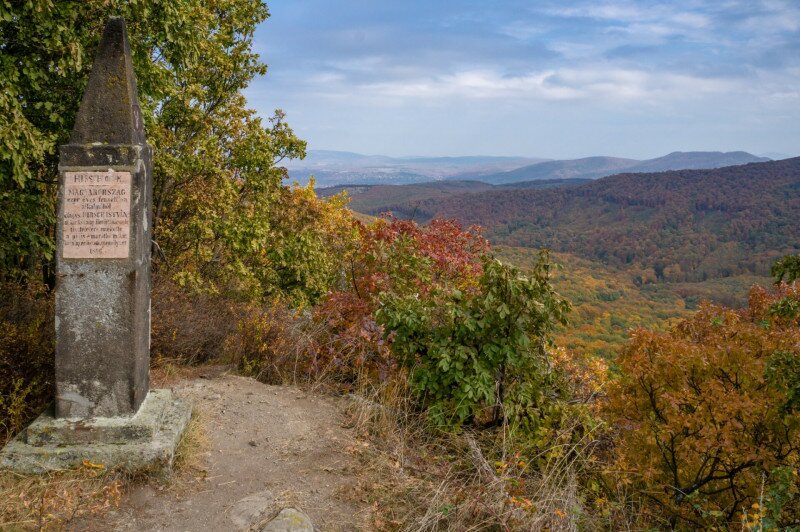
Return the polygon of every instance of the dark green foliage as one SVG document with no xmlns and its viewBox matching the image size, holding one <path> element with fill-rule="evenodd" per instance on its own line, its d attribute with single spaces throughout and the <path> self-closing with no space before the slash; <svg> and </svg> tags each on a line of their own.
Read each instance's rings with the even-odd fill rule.
<svg viewBox="0 0 800 532">
<path fill-rule="evenodd" d="M 393 349 L 402 365 L 411 369 L 413 388 L 434 420 L 441 426 L 454 426 L 477 421 L 501 422 L 507 419 L 535 427 L 542 416 L 552 390 L 550 369 L 546 349 L 554 327 L 564 322 L 569 306 L 550 286 L 548 257 L 544 253 L 529 277 L 523 276 L 517 269 L 490 258 L 485 258 L 477 289 L 468 291 L 444 288 L 427 300 L 414 295 L 387 296 L 378 313 L 378 320 L 390 333 Z"/>
<path fill-rule="evenodd" d="M 789 414 L 800 410 L 800 358 L 797 353 L 781 351 L 777 351 L 770 356 L 766 365 L 765 374 L 767 381 L 773 386 L 777 388 L 786 396 L 786 402 L 782 405 L 782 409 L 785 413 Z"/>
<path fill-rule="evenodd" d="M 780 259 L 772 266 L 770 273 L 775 279 L 776 284 L 785 281 L 787 283 L 791 283 L 800 278 L 800 255 L 795 255 L 793 256 L 787 256 Z"/>
</svg>

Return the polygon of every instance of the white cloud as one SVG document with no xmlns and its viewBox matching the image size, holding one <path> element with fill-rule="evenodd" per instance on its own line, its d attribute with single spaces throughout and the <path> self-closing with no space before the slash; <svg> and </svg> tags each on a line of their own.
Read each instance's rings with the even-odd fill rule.
<svg viewBox="0 0 800 532">
<path fill-rule="evenodd" d="M 550 15 L 570 18 L 581 17 L 632 24 L 636 23 L 655 22 L 672 27 L 676 32 L 682 28 L 701 29 L 709 27 L 712 21 L 706 14 L 695 11 L 684 10 L 676 5 L 668 6 L 663 5 L 645 6 L 629 2 L 608 2 L 600 4 L 592 2 L 577 7 L 547 9 L 543 11 Z"/>
<path fill-rule="evenodd" d="M 443 76 L 365 84 L 358 89 L 360 93 L 379 98 L 424 99 L 446 98 L 485 99 L 499 98 L 508 99 L 553 101 L 574 100 L 636 101 L 682 99 L 711 94 L 727 93 L 741 89 L 741 82 L 735 80 L 703 78 L 673 73 L 654 73 L 643 70 L 625 69 L 613 67 L 603 68 L 592 67 L 588 68 L 565 68 L 544 70 L 520 76 L 506 76 L 491 70 L 466 70 Z"/>
</svg>

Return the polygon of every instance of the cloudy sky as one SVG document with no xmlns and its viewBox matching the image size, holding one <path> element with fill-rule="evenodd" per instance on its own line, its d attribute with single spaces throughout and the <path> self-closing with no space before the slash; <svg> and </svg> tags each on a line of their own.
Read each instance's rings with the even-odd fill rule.
<svg viewBox="0 0 800 532">
<path fill-rule="evenodd" d="M 268 0 L 271 16 L 256 33 L 256 49 L 269 65 L 269 74 L 253 83 L 246 93 L 251 105 L 266 117 L 276 107 L 286 110 L 291 127 L 314 148 L 392 155 L 514 155 L 562 158 L 602 155 L 649 158 L 677 150 L 744 150 L 759 154 L 771 152 L 800 156 L 800 0 L 547 1 L 543 0 Z"/>
</svg>

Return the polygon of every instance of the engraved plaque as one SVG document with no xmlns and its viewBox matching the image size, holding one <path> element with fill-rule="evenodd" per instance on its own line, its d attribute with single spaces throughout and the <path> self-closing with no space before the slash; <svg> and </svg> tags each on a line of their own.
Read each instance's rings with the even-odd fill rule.
<svg viewBox="0 0 800 532">
<path fill-rule="evenodd" d="M 102 259 L 125 258 L 129 257 L 131 185 L 131 172 L 65 172 L 64 186 L 63 231 L 63 258 L 97 258 Z"/>
</svg>

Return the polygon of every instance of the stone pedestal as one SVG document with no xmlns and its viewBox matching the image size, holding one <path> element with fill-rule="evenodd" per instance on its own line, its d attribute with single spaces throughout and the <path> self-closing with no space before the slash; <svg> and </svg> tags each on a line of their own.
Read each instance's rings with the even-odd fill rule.
<svg viewBox="0 0 800 532">
<path fill-rule="evenodd" d="M 53 410 L 42 415 L 0 453 L 0 466 L 33 472 L 79 465 L 83 460 L 138 470 L 150 465 L 171 467 L 175 448 L 192 412 L 189 403 L 174 399 L 169 391 L 149 390 L 149 370 L 152 213 L 152 149 L 146 144 L 125 24 L 121 18 L 111 18 L 105 29 L 68 145 L 61 146 L 59 165 L 60 178 L 56 240 L 56 285 L 55 306 L 56 354 L 55 367 L 56 395 Z"/>
<path fill-rule="evenodd" d="M 118 467 L 133 472 L 145 471 L 166 472 L 171 469 L 177 445 L 191 417 L 191 407 L 188 401 L 176 399 L 169 390 L 151 390 L 134 416 L 126 417 L 97 417 L 86 420 L 68 420 L 54 417 L 52 409 L 44 413 L 5 447 L 0 454 L 0 467 L 26 473 L 39 473 L 79 466 L 86 460 L 94 464 L 102 464 L 111 468 Z"/>
</svg>

